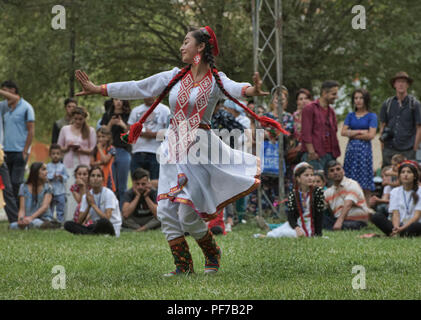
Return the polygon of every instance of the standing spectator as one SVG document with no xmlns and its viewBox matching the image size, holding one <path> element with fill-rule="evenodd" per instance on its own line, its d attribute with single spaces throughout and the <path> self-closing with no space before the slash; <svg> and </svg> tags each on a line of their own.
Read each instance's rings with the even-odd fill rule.
<svg viewBox="0 0 421 320">
<path fill-rule="evenodd" d="M 80 234 L 84 235 L 93 234 L 108 234 L 119 238 L 121 226 L 121 216 L 117 198 L 111 190 L 103 186 L 104 176 L 102 170 L 98 167 L 92 167 L 89 172 L 89 185 L 93 188 L 83 195 L 78 223 L 71 221 L 67 221 L 64 225 L 65 230 L 75 234 Z M 89 214 L 94 222 L 92 225 L 86 226 L 82 225 L 88 216 Z"/>
<path fill-rule="evenodd" d="M 63 127 L 70 124 L 72 117 L 72 113 L 74 109 L 77 105 L 77 101 L 73 98 L 66 98 L 64 102 L 65 111 L 66 113 L 64 117 L 54 122 L 52 133 L 52 144 L 56 144 L 58 140 L 60 131 L 62 127 Z"/>
<path fill-rule="evenodd" d="M 88 125 L 86 121 L 88 115 L 86 111 L 83 107 L 77 106 L 72 113 L 72 124 L 62 128 L 59 135 L 58 143 L 61 147 L 64 154 L 63 162 L 68 172 L 74 172 L 74 170 L 78 165 L 83 164 L 89 166 L 90 162 L 90 156 L 96 144 L 96 135 L 95 130 Z M 69 215 L 73 214 L 75 211 L 77 204 L 72 197 L 71 198 L 69 193 L 67 197 L 68 200 L 66 206 L 66 215 L 68 215 L 64 220 L 70 220 Z M 66 190 L 70 190 L 70 186 L 74 184 L 74 177 L 70 176 L 67 182 Z"/>
<path fill-rule="evenodd" d="M 380 113 L 380 139 L 382 143 L 383 157 L 383 166 L 391 165 L 391 156 L 398 153 L 403 155 L 410 160 L 415 160 L 416 156 L 416 151 L 421 141 L 421 106 L 419 101 L 413 96 L 408 94 L 408 89 L 414 80 L 405 72 L 398 72 L 391 80 L 391 84 L 397 94 L 393 97 L 389 97 L 383 104 Z"/>
<path fill-rule="evenodd" d="M 334 103 L 337 98 L 339 84 L 335 81 L 329 80 L 323 83 L 321 89 L 321 98 L 310 103 L 305 106 L 302 112 L 302 129 L 301 136 L 303 152 L 302 161 L 306 161 L 312 165 L 315 170 L 325 170 L 326 163 L 334 159 L 340 156 L 339 143 L 337 137 L 337 121 L 334 109 L 330 105 Z"/>
<path fill-rule="evenodd" d="M 296 98 L 297 110 L 293 113 L 294 131 L 295 138 L 299 141 L 301 141 L 301 127 L 302 111 L 305 106 L 311 102 L 312 98 L 310 91 L 306 89 L 302 88 L 297 91 Z"/>
<path fill-rule="evenodd" d="M 263 116 L 266 110 L 265 109 L 263 105 L 258 105 L 256 108 L 256 114 L 259 116 Z"/>
<path fill-rule="evenodd" d="M 370 96 L 367 90 L 361 89 L 357 89 L 352 94 L 352 101 L 355 111 L 348 114 L 345 120 L 342 128 L 341 135 L 350 138 L 346 150 L 344 164 L 345 176 L 358 182 L 364 191 L 366 202 L 371 196 L 371 192 L 375 190 L 374 182 L 373 159 L 371 140 L 375 138 L 377 126 L 377 116 L 374 112 L 369 112 L 370 102 Z"/>
<path fill-rule="evenodd" d="M 8 97 L 6 100 L 0 101 L 0 147 L 2 156 L 0 158 L 1 162 L 0 169 L 0 177 L 3 183 L 3 197 L 6 205 L 5 208 L 9 223 L 17 222 L 18 216 L 18 208 L 16 199 L 14 195 L 12 185 L 10 179 L 9 171 L 5 159 L 4 151 L 3 149 L 4 139 L 3 118 L 5 113 L 9 110 L 8 105 L 8 100 L 12 101 L 16 100 L 18 102 L 19 96 L 11 93 L 7 91 L 0 89 L 0 96 Z"/>
<path fill-rule="evenodd" d="M 159 165 L 156 154 L 161 142 L 157 138 L 158 131 L 165 129 L 167 125 L 167 120 L 170 114 L 169 108 L 165 105 L 160 103 L 150 115 L 144 123 L 142 132 L 138 140 L 132 146 L 132 156 L 130 168 L 132 175 L 138 167 L 148 171 L 149 170 L 151 182 L 155 188 L 157 188 L 159 175 Z M 138 106 L 131 111 L 128 124 L 131 125 L 137 122 L 150 107 L 154 101 L 154 97 L 144 99 L 144 104 Z"/>
<path fill-rule="evenodd" d="M 250 129 L 251 125 L 251 121 L 245 114 L 244 109 L 239 106 L 231 100 L 227 99 L 224 103 L 225 110 L 230 113 L 234 117 L 236 122 L 242 126 L 244 130 Z M 235 201 L 235 208 L 238 218 L 239 222 L 246 222 L 243 219 L 246 213 L 247 205 L 247 197 L 243 197 Z M 247 136 L 244 131 L 238 138 L 236 144 L 234 141 L 234 148 L 238 150 L 244 150 L 244 144 L 247 144 L 247 138 L 252 138 Z M 233 223 L 232 218 L 230 213 L 229 219 L 230 223 L 229 224 Z M 232 208 L 226 208 L 230 211 Z"/>
<path fill-rule="evenodd" d="M 348 229 L 357 230 L 367 226 L 368 216 L 372 211 L 368 208 L 363 191 L 357 182 L 351 179 L 345 177 L 344 171 L 340 163 L 335 160 L 331 160 L 327 165 L 328 178 L 333 181 L 333 185 L 324 192 L 326 202 L 333 216 L 329 216 L 325 215 L 324 228 L 331 230 L 343 230 Z"/>
<path fill-rule="evenodd" d="M 120 209 L 121 209 L 123 197 L 127 189 L 128 177 L 130 168 L 131 156 L 131 145 L 126 143 L 121 140 L 120 135 L 127 132 L 129 128 L 128 122 L 130 114 L 130 105 L 128 100 L 113 99 L 113 103 L 109 112 L 104 113 L 101 121 L 101 125 L 106 127 L 112 134 L 112 144 L 116 151 L 112 167 L 114 182 L 116 184 L 117 196 L 120 202 Z"/>
<path fill-rule="evenodd" d="M 123 227 L 134 230 L 139 232 L 159 228 L 161 224 L 156 218 L 157 208 L 157 194 L 156 190 L 152 188 L 150 179 L 149 172 L 141 168 L 137 168 L 132 174 L 133 188 L 127 191 L 124 196 L 122 213 L 123 217 Z"/>
<path fill-rule="evenodd" d="M 112 170 L 112 166 L 116 152 L 114 147 L 112 145 L 112 139 L 111 132 L 105 127 L 100 127 L 97 131 L 97 146 L 95 147 L 91 156 L 91 166 L 100 166 L 104 174 L 104 185 L 110 189 L 114 192 L 116 191 Z"/>
<path fill-rule="evenodd" d="M 417 163 L 413 161 L 404 161 L 399 168 L 399 179 L 402 185 L 392 190 L 390 196 L 389 213 L 392 213 L 392 221 L 388 220 L 384 214 L 378 213 L 372 216 L 371 221 L 388 236 L 394 236 L 398 235 L 403 236 L 421 236 L 421 190 L 418 185 L 419 177 L 419 167 Z"/>
<path fill-rule="evenodd" d="M 285 86 L 283 86 L 281 91 L 282 95 L 282 99 L 281 103 L 282 107 L 282 121 L 281 123 L 284 129 L 288 131 L 292 134 L 294 133 L 294 122 L 293 117 L 291 113 L 287 112 L 288 100 L 289 95 L 288 90 Z M 279 97 L 278 91 L 278 87 L 272 88 L 272 100 L 270 106 L 271 111 L 265 115 L 273 119 L 278 120 L 278 95 Z"/>
<path fill-rule="evenodd" d="M 45 228 L 49 228 L 54 226 L 51 222 L 53 218 L 50 208 L 50 204 L 52 199 L 52 189 L 48 182 L 46 165 L 41 162 L 36 162 L 31 165 L 29 176 L 26 183 L 21 184 L 19 191 L 19 207 L 18 222 L 10 223 L 10 229 Z"/>
<path fill-rule="evenodd" d="M 4 115 L 4 149 L 6 157 L 6 162 L 9 172 L 15 198 L 17 200 L 19 188 L 23 181 L 24 177 L 25 168 L 29 155 L 35 129 L 35 116 L 33 108 L 27 101 L 19 96 L 19 90 L 16 84 L 11 81 L 6 81 L 1 84 L 2 94 L 6 97 L 9 109 Z"/>
<path fill-rule="evenodd" d="M 244 127 L 237 121 L 232 113 L 228 111 L 224 108 L 224 101 L 220 100 L 218 104 L 215 107 L 214 113 L 212 117 L 211 124 L 212 129 L 217 129 L 221 139 L 230 145 L 231 148 L 234 148 L 235 140 L 234 142 L 235 136 L 231 138 L 231 131 L 236 129 L 244 133 Z M 225 231 L 227 232 L 231 232 L 234 225 L 234 207 L 232 203 L 230 203 L 224 208 L 226 218 Z M 225 141 L 223 136 L 221 136 L 225 129 L 228 130 L 229 137 L 230 141 Z"/>
<path fill-rule="evenodd" d="M 64 165 L 61 161 L 62 157 L 62 153 L 61 148 L 58 144 L 52 144 L 49 151 L 52 162 L 47 164 L 47 177 L 52 187 L 53 191 L 53 196 L 50 208 L 52 216 L 54 214 L 54 210 L 56 207 L 56 213 L 57 221 L 64 224 L 64 214 L 66 199 L 66 192 L 65 185 L 68 178 L 69 177 L 66 170 Z"/>
</svg>

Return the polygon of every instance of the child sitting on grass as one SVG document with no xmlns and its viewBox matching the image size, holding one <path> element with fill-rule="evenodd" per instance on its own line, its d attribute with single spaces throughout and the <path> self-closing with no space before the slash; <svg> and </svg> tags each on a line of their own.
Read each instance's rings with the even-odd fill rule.
<svg viewBox="0 0 421 320">
<path fill-rule="evenodd" d="M 321 188 L 312 186 L 314 182 L 313 177 L 314 171 L 312 166 L 305 162 L 300 162 L 294 169 L 294 189 L 289 193 L 287 205 L 288 208 L 287 213 L 288 221 L 277 228 L 268 232 L 266 236 L 262 235 L 255 235 L 255 237 L 270 237 L 274 238 L 283 237 L 304 237 L 321 236 L 322 232 L 323 214 L 325 206 L 323 190 Z"/>
<path fill-rule="evenodd" d="M 71 191 L 74 198 L 77 203 L 77 206 L 75 210 L 74 215 L 73 222 L 79 222 L 80 207 L 82 198 L 85 193 L 89 191 L 88 178 L 89 167 L 86 165 L 80 165 L 76 167 L 74 173 L 75 179 L 75 183 L 70 187 L 70 191 Z M 92 222 L 88 216 L 83 225 L 87 226 L 92 224 Z"/>
<path fill-rule="evenodd" d="M 391 163 L 392 165 L 390 169 L 385 171 L 384 175 L 385 177 L 383 181 L 383 185 L 385 186 L 389 185 L 392 188 L 399 186 L 400 184 L 398 177 L 398 172 L 399 164 L 406 160 L 407 160 L 406 157 L 401 154 L 395 154 L 391 159 Z"/>
</svg>

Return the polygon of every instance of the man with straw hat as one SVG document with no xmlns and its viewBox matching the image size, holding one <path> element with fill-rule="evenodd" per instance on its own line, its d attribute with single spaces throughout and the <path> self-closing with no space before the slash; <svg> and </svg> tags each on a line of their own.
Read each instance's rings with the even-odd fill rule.
<svg viewBox="0 0 421 320">
<path fill-rule="evenodd" d="M 390 165 L 392 156 L 396 154 L 402 154 L 408 159 L 415 160 L 416 156 L 416 151 L 421 141 L 421 103 L 413 96 L 408 94 L 408 89 L 413 82 L 413 80 L 406 72 L 400 71 L 389 81 L 396 92 L 396 95 L 387 99 L 383 104 L 380 113 L 380 141 L 382 142 L 383 158 L 383 166 Z"/>
</svg>

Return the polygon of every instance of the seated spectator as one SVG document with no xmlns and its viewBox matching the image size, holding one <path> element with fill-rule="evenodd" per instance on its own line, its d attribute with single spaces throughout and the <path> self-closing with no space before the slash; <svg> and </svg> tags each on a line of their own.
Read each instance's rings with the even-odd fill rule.
<svg viewBox="0 0 421 320">
<path fill-rule="evenodd" d="M 324 192 L 326 202 L 331 213 L 330 217 L 325 215 L 324 227 L 329 230 L 358 230 L 367 226 L 369 215 L 372 211 L 367 205 L 363 191 L 359 184 L 355 181 L 345 177 L 343 168 L 341 164 L 335 160 L 331 160 L 327 165 L 328 178 L 333 181 L 333 185 Z"/>
<path fill-rule="evenodd" d="M 388 236 L 421 236 L 421 203 L 420 199 L 421 195 L 421 190 L 418 185 L 419 177 L 419 167 L 417 163 L 413 161 L 405 161 L 399 166 L 398 173 L 399 180 L 402 185 L 393 189 L 390 194 L 389 213 L 392 213 L 392 221 L 388 220 L 384 214 L 378 213 L 372 216 L 371 221 L 382 231 Z"/>
<path fill-rule="evenodd" d="M 312 166 L 305 162 L 300 162 L 294 169 L 294 190 L 289 193 L 287 207 L 287 213 L 288 221 L 277 228 L 267 233 L 266 237 L 270 237 L 274 238 L 283 237 L 303 237 L 322 236 L 323 213 L 325 205 L 323 191 L 321 188 L 313 186 L 313 175 L 314 171 Z M 256 237 L 265 237 L 264 235 L 255 236 Z"/>
<path fill-rule="evenodd" d="M 158 228 L 160 227 L 160 222 L 156 219 L 157 207 L 157 191 L 151 187 L 149 172 L 141 168 L 137 168 L 132 175 L 132 179 L 133 187 L 125 193 L 123 201 L 122 214 L 123 212 L 123 228 L 126 228 L 140 232 Z"/>
<path fill-rule="evenodd" d="M 119 238 L 121 226 L 121 216 L 118 201 L 114 193 L 109 189 L 103 186 L 104 174 L 99 167 L 92 167 L 89 172 L 89 185 L 93 188 L 83 195 L 80 209 L 79 222 L 67 221 L 64 225 L 65 230 L 75 234 L 89 235 L 96 234 L 108 234 Z M 88 213 L 94 222 L 92 225 L 86 226 L 82 225 L 88 216 Z"/>
<path fill-rule="evenodd" d="M 391 159 L 391 166 L 388 171 L 387 169 L 385 172 L 385 181 L 384 185 L 388 185 L 393 188 L 394 187 L 396 187 L 400 185 L 398 177 L 398 170 L 399 166 L 403 161 L 407 160 L 406 157 L 401 154 L 395 154 Z"/>
<path fill-rule="evenodd" d="M 75 168 L 74 174 L 75 182 L 70 188 L 70 190 L 74 199 L 77 204 L 76 208 L 74 212 L 73 221 L 78 223 L 80 212 L 80 207 L 83 195 L 90 189 L 88 183 L 89 171 L 89 167 L 86 165 L 80 165 Z M 87 226 L 93 224 L 93 222 L 88 214 L 87 220 L 86 218 L 84 225 Z"/>
<path fill-rule="evenodd" d="M 314 172 L 313 181 L 315 187 L 323 188 L 322 189 L 324 192 L 327 188 L 326 187 L 326 178 L 323 170 L 318 170 Z"/>
<path fill-rule="evenodd" d="M 390 198 L 390 194 L 393 188 L 388 184 L 387 180 L 386 173 L 388 170 L 392 170 L 392 166 L 387 166 L 382 169 L 382 170 L 381 174 L 382 178 L 383 189 L 381 198 L 375 195 L 371 196 L 370 200 L 369 201 L 369 206 L 374 209 L 377 213 L 381 213 L 388 217 L 389 215 L 388 207 Z"/>
<path fill-rule="evenodd" d="M 54 212 L 54 209 L 56 209 L 56 218 L 59 223 L 64 223 L 64 212 L 65 208 L 66 198 L 65 184 L 68 178 L 68 175 L 63 163 L 61 161 L 62 157 L 62 153 L 61 148 L 58 144 L 52 144 L 50 147 L 49 154 L 52 161 L 47 164 L 47 177 L 52 187 L 53 191 L 53 196 L 50 209 L 53 216 Z"/>
<path fill-rule="evenodd" d="M 56 224 L 52 223 L 53 217 L 50 210 L 50 206 L 52 198 L 53 191 L 47 180 L 47 166 L 41 162 L 36 162 L 31 165 L 29 176 L 26 183 L 21 184 L 18 195 L 19 195 L 19 204 L 18 221 L 10 224 L 10 229 L 47 228 L 52 228 L 57 226 Z"/>
</svg>

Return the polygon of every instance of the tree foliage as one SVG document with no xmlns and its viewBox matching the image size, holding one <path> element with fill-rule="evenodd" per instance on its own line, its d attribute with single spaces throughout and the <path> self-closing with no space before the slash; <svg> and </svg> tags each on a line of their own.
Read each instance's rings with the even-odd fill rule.
<svg viewBox="0 0 421 320">
<path fill-rule="evenodd" d="M 144 78 L 158 72 L 182 65 L 180 60 L 179 47 L 189 27 L 209 25 L 216 31 L 222 54 L 217 58 L 217 66 L 231 78 L 240 81 L 251 81 L 253 69 L 253 50 L 250 0 L 91 0 L 65 0 L 60 2 L 66 9 L 66 30 L 54 30 L 50 23 L 55 15 L 50 11 L 57 2 L 52 0 L 0 0 L 0 37 L 3 41 L 0 47 L 0 80 L 11 79 L 17 82 L 25 98 L 34 106 L 37 118 L 36 137 L 48 142 L 53 121 L 63 116 L 62 102 L 79 86 L 74 83 L 74 69 L 84 69 L 96 83 L 103 83 Z M 382 100 L 394 93 L 388 81 L 396 71 L 405 70 L 414 78 L 414 92 L 418 91 L 421 84 L 418 70 L 420 33 L 417 17 L 421 4 L 415 1 L 407 0 L 396 1 L 392 0 L 282 0 L 283 32 L 283 79 L 292 97 L 299 87 L 311 88 L 316 93 L 321 81 L 328 79 L 335 79 L 351 88 L 352 81 L 358 76 L 373 96 L 374 109 L 379 109 Z M 367 17 L 367 27 L 364 31 L 351 29 L 352 7 L 357 4 L 365 6 Z M 86 106 L 91 114 L 92 124 L 99 118 L 102 111 L 103 97 L 79 98 L 80 104 Z M 273 27 L 273 21 L 263 9 L 261 15 L 261 28 L 269 30 Z M 294 107 L 295 103 L 292 98 L 289 106 Z M 266 90 L 271 88 L 266 82 Z"/>
</svg>

